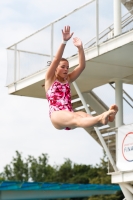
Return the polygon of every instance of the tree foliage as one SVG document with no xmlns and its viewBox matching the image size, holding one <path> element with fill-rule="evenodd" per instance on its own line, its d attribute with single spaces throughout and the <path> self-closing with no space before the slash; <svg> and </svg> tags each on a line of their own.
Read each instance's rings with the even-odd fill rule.
<svg viewBox="0 0 133 200">
<path fill-rule="evenodd" d="M 108 168 L 108 164 L 105 152 L 104 153 L 103 158 L 101 158 L 100 164 L 95 165 L 97 166 L 79 164 L 71 163 L 73 162 L 69 159 L 65 159 L 64 163 L 62 165 L 58 166 L 51 166 L 48 162 L 49 158 L 47 154 L 43 154 L 37 158 L 33 156 L 28 156 L 27 158 L 23 159 L 22 157 L 22 153 L 16 151 L 16 156 L 12 158 L 12 159 L 11 163 L 5 166 L 3 171 L 0 175 L 0 180 L 28 181 L 45 182 L 51 182 L 68 183 L 95 184 L 111 184 L 111 181 L 110 176 L 107 175 Z M 117 192 L 117 194 L 113 195 L 96 196 L 90 197 L 89 196 L 89 200 L 120 200 L 124 198 L 121 192 Z M 83 198 L 81 199 L 88 200 L 88 198 L 87 198 Z"/>
<path fill-rule="evenodd" d="M 28 163 L 28 159 L 27 159 L 24 161 L 23 161 L 21 153 L 20 154 L 17 150 L 16 153 L 16 157 L 13 157 L 13 159 L 11 163 L 6 165 L 4 168 L 4 172 L 2 173 L 1 174 L 2 177 L 6 180 L 27 181 L 29 180 L 29 175 L 28 170 L 29 172 Z"/>
</svg>

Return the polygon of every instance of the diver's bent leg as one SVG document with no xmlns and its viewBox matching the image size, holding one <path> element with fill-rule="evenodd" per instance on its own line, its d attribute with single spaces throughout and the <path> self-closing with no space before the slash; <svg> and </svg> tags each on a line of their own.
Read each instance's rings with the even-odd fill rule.
<svg viewBox="0 0 133 200">
<path fill-rule="evenodd" d="M 93 117 L 91 115 L 82 111 L 78 111 L 74 113 L 82 117 Z"/>
<path fill-rule="evenodd" d="M 84 117 L 75 112 L 71 112 L 63 110 L 61 111 L 56 111 L 51 114 L 51 120 L 55 128 L 60 129 L 65 129 L 63 128 L 68 127 L 72 129 L 75 128 L 79 127 L 86 128 L 92 126 L 93 126 L 98 123 L 100 123 L 104 124 L 104 125 L 108 123 L 108 118 L 110 114 L 114 113 L 114 111 L 112 110 L 108 110 L 110 111 L 105 112 L 100 115 L 93 117 L 89 115 L 86 117 Z"/>
</svg>

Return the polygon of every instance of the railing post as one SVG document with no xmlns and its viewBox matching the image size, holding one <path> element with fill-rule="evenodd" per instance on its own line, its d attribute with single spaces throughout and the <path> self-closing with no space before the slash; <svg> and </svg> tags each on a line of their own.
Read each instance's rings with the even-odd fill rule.
<svg viewBox="0 0 133 200">
<path fill-rule="evenodd" d="M 99 0 L 96 0 L 96 44 L 98 48 L 99 42 Z"/>
<path fill-rule="evenodd" d="M 17 44 L 15 44 L 14 51 L 14 84 L 16 82 L 17 78 Z"/>
<path fill-rule="evenodd" d="M 53 50 L 54 36 L 54 24 L 52 22 L 51 27 L 51 62 L 53 59 Z"/>
<path fill-rule="evenodd" d="M 18 71 L 17 75 L 18 75 L 17 79 L 20 80 L 20 51 L 18 51 L 18 66 L 17 67 Z"/>
</svg>

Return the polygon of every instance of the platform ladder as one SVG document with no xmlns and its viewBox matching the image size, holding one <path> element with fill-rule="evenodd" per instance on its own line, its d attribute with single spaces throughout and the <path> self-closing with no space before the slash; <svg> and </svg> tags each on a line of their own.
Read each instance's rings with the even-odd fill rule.
<svg viewBox="0 0 133 200">
<path fill-rule="evenodd" d="M 116 140 L 118 127 L 115 127 L 115 122 L 109 122 L 107 126 L 93 127 L 85 128 L 86 131 L 102 146 L 105 151 L 107 155 L 109 160 L 108 169 L 108 173 L 111 175 L 112 172 L 117 172 L 118 170 L 116 166 Z M 99 115 L 99 114 L 108 110 L 109 109 L 107 105 L 92 91 L 85 93 L 81 93 L 78 86 L 77 85 L 75 81 L 73 84 L 78 95 L 73 96 L 72 101 L 72 105 L 75 111 L 84 111 L 87 113 L 92 115 L 93 116 Z M 131 200 L 133 197 L 133 183 L 121 183 L 120 186 L 123 192 L 126 197 L 125 199 L 127 200 Z M 123 89 L 123 93 L 133 102 L 133 100 L 128 93 L 124 90 Z M 127 102 L 132 109 L 133 109 L 133 107 L 131 103 L 124 97 L 123 96 L 123 100 Z M 115 90 L 115 86 L 111 83 L 108 84 Z"/>
</svg>

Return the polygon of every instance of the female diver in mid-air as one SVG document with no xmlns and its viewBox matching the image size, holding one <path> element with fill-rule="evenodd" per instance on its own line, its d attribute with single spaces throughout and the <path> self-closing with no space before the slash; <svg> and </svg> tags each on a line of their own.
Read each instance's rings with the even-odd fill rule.
<svg viewBox="0 0 133 200">
<path fill-rule="evenodd" d="M 81 111 L 75 112 L 73 111 L 71 101 L 70 86 L 69 84 L 76 80 L 81 73 L 85 68 L 85 57 L 83 48 L 81 40 L 77 37 L 73 38 L 73 44 L 77 47 L 79 56 L 79 64 L 72 72 L 68 73 L 69 68 L 69 64 L 67 60 L 63 58 L 62 57 L 67 41 L 72 37 L 73 33 L 70 33 L 70 28 L 69 26 L 65 26 L 63 31 L 62 29 L 62 34 L 63 40 L 55 56 L 46 73 L 45 80 L 45 86 L 46 94 L 49 104 L 49 113 L 51 120 L 52 123 L 56 129 L 64 129 L 68 130 L 80 127 L 84 128 L 96 125 L 96 124 L 100 123 L 104 125 L 108 123 L 108 121 L 112 122 L 113 121 L 118 110 L 118 108 L 116 105 L 112 105 L 109 109 L 109 110 L 99 115 L 94 117 L 86 113 Z"/>
</svg>

